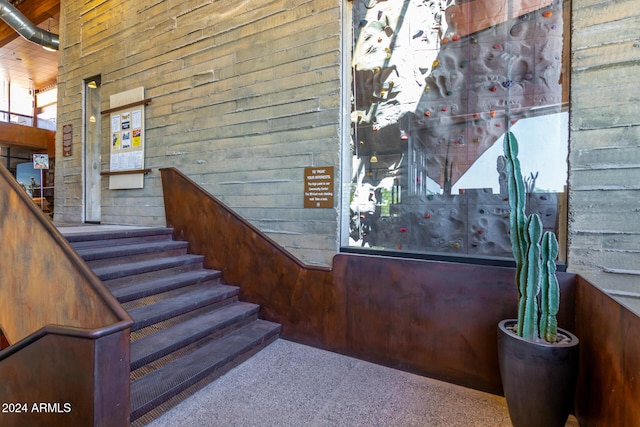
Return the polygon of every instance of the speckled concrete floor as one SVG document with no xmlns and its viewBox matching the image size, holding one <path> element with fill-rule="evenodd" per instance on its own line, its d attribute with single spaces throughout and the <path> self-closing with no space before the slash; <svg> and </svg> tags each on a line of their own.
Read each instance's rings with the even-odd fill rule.
<svg viewBox="0 0 640 427">
<path fill-rule="evenodd" d="M 256 426 L 283 427 L 368 426 L 400 427 L 411 426 L 448 427 L 511 427 L 505 401 L 501 397 L 392 369 L 284 340 L 279 339 L 250 359 L 199 391 L 149 424 L 148 427 L 200 426 L 243 427 Z M 579 425 L 572 416 L 567 425 L 573 427 Z"/>
<path fill-rule="evenodd" d="M 504 398 L 355 359 L 330 352 L 279 339 L 251 358 L 212 383 L 203 388 L 146 426 L 151 427 L 340 427 L 410 427 L 511 427 Z M 114 225 L 97 225 L 55 224 L 64 235 L 81 232 L 118 230 L 144 227 Z M 565 427 L 579 427 L 576 419 L 571 416 Z"/>
</svg>

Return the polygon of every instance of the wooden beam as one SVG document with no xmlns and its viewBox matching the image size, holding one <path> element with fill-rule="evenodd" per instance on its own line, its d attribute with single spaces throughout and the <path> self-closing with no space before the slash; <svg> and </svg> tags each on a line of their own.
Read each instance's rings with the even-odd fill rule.
<svg viewBox="0 0 640 427">
<path fill-rule="evenodd" d="M 0 145 L 12 147 L 18 147 L 33 150 L 37 150 L 46 151 L 52 158 L 55 154 L 55 132 L 49 130 L 36 128 L 29 126 L 20 125 L 12 123 L 4 123 L 0 122 Z"/>
<path fill-rule="evenodd" d="M 26 0 L 16 8 L 32 22 L 37 25 L 43 22 L 47 19 L 59 13 L 60 9 L 60 0 Z M 17 32 L 3 21 L 0 20 L 0 47 L 2 47 L 21 36 Z"/>
</svg>

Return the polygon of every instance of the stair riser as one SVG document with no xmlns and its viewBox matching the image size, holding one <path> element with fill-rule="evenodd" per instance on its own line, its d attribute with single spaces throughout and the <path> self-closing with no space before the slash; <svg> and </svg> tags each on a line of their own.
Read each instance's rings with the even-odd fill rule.
<svg viewBox="0 0 640 427">
<path fill-rule="evenodd" d="M 96 242 L 107 240 L 120 240 L 125 241 L 128 239 L 147 239 L 151 240 L 156 239 L 172 239 L 172 234 L 173 230 L 169 228 L 140 228 L 136 229 L 128 229 L 109 231 L 71 233 L 65 234 L 65 238 L 73 245 L 80 242 L 87 242 L 91 241 Z"/>
<path fill-rule="evenodd" d="M 184 349 L 202 339 L 216 339 L 232 332 L 244 326 L 257 319 L 257 313 L 253 312 L 247 316 L 232 319 L 228 322 L 219 326 L 214 330 L 208 330 L 193 336 L 189 337 L 175 346 L 169 347 L 158 353 L 150 355 L 131 364 L 131 369 L 132 375 L 135 375 L 135 370 L 147 364 L 158 360 L 166 356 L 179 349 Z M 153 365 L 159 367 L 166 365 L 167 361 L 163 363 L 157 363 Z"/>
<path fill-rule="evenodd" d="M 156 316 L 138 320 L 134 324 L 131 328 L 132 332 L 172 318 L 206 306 L 212 308 L 218 308 L 238 301 L 237 293 L 235 295 L 216 301 L 200 301 L 198 306 L 193 306 L 186 308 L 181 308 L 161 316 Z"/>
<path fill-rule="evenodd" d="M 265 336 L 260 340 L 233 357 L 215 365 L 184 382 L 178 387 L 173 388 L 171 391 L 160 395 L 139 408 L 132 410 L 130 419 L 132 422 L 151 410 L 157 407 L 168 400 L 172 397 L 193 386 L 197 386 L 201 381 L 204 385 L 220 377 L 235 367 L 247 360 L 274 341 L 278 338 L 279 331 Z"/>
<path fill-rule="evenodd" d="M 123 297 L 119 297 L 117 292 L 113 292 L 116 297 L 121 304 L 125 305 L 128 303 L 137 299 L 148 297 L 155 294 L 167 292 L 174 290 L 183 288 L 188 286 L 201 285 L 213 286 L 221 284 L 221 278 L 217 276 L 217 278 L 181 283 L 179 285 L 175 285 L 160 287 L 156 287 L 153 292 L 143 292 L 128 294 Z M 126 283 L 123 287 L 127 287 Z M 118 287 L 118 289 L 122 289 L 122 287 Z"/>
<path fill-rule="evenodd" d="M 121 302 L 122 307 L 129 312 L 137 308 L 143 307 L 150 304 L 158 303 L 169 300 L 174 300 L 175 297 L 190 289 L 207 287 L 210 288 L 213 286 L 209 281 L 200 281 L 187 285 L 178 287 L 162 292 L 159 290 L 151 294 L 126 302 Z"/>
<path fill-rule="evenodd" d="M 180 248 L 143 253 L 138 252 L 132 253 L 126 251 L 126 248 L 123 247 L 123 252 L 119 254 L 119 256 L 107 258 L 89 260 L 85 262 L 92 268 L 115 265 L 125 262 L 141 261 L 163 257 L 178 256 L 187 254 L 187 248 Z"/>
<path fill-rule="evenodd" d="M 119 277 L 119 278 L 103 280 L 104 284 L 108 287 L 115 287 L 120 286 L 137 281 L 147 280 L 166 276 L 183 272 L 199 270 L 203 268 L 202 262 L 196 262 L 174 267 L 160 269 L 124 277 Z"/>
<path fill-rule="evenodd" d="M 127 244 L 143 243 L 172 241 L 171 235 L 159 234 L 161 235 L 156 235 L 140 237 L 136 237 L 113 239 L 105 239 L 71 242 L 70 243 L 75 250 L 96 247 L 109 247 L 114 245 Z"/>
</svg>

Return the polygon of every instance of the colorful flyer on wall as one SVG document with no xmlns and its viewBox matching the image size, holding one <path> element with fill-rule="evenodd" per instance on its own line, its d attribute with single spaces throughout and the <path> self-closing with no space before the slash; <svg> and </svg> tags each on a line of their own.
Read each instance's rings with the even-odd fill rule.
<svg viewBox="0 0 640 427">
<path fill-rule="evenodd" d="M 132 146 L 135 147 L 140 147 L 141 143 L 141 129 L 134 129 L 132 132 Z"/>
<path fill-rule="evenodd" d="M 112 133 L 112 149 L 116 150 L 120 150 L 121 146 L 120 141 L 120 133 L 118 132 L 114 132 L 116 133 Z"/>
<path fill-rule="evenodd" d="M 130 121 L 131 116 L 131 113 L 127 112 L 122 114 L 121 124 L 122 130 L 126 130 L 130 129 L 131 125 L 131 119 Z"/>
</svg>

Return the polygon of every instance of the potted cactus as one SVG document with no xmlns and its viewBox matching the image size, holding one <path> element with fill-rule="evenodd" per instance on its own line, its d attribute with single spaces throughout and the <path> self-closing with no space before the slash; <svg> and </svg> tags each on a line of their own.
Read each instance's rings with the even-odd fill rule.
<svg viewBox="0 0 640 427">
<path fill-rule="evenodd" d="M 518 289 L 518 318 L 501 321 L 498 326 L 498 355 L 503 388 L 512 423 L 516 427 L 541 426 L 547 427 L 564 426 L 572 406 L 577 373 L 578 353 L 578 338 L 569 332 L 558 328 L 556 320 L 560 299 L 558 282 L 556 276 L 556 258 L 558 254 L 558 243 L 554 233 L 547 231 L 543 232 L 542 222 L 538 214 L 527 215 L 525 211 L 526 192 L 518 158 L 518 143 L 512 132 L 507 132 L 504 141 L 504 154 L 506 159 L 510 212 L 510 239 L 516 264 L 516 282 Z"/>
</svg>

